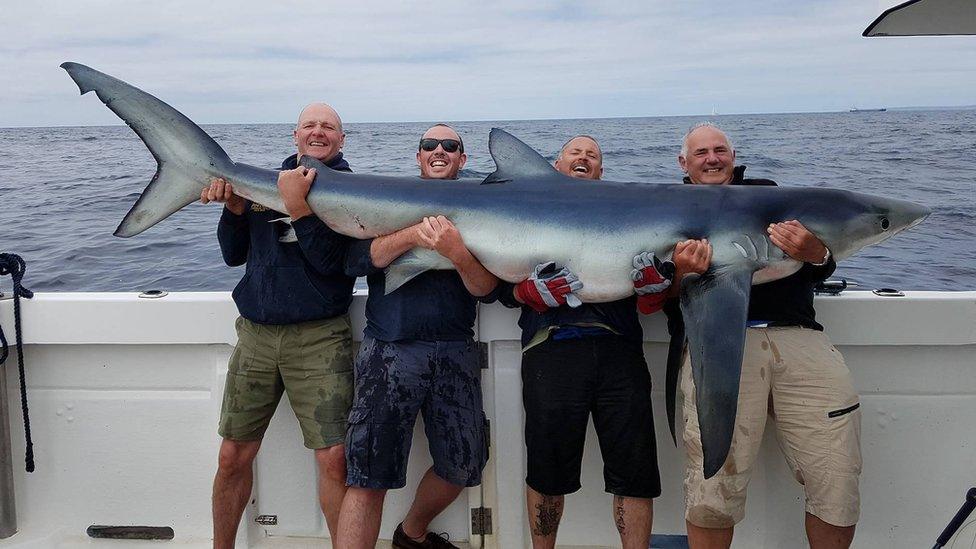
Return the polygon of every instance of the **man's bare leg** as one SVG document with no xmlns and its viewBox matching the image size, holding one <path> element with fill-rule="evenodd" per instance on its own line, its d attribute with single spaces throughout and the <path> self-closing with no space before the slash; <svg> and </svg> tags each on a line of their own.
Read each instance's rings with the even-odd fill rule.
<svg viewBox="0 0 976 549">
<path fill-rule="evenodd" d="M 355 487 L 349 487 L 343 500 L 339 518 L 337 535 L 338 549 L 374 549 L 379 533 L 386 490 Z"/>
<path fill-rule="evenodd" d="M 845 549 L 849 548 L 854 537 L 856 525 L 846 527 L 834 526 L 807 512 L 805 518 L 805 524 L 807 536 L 811 549 Z"/>
<path fill-rule="evenodd" d="M 418 486 L 414 500 L 408 513 L 402 522 L 403 531 L 407 536 L 420 541 L 426 536 L 430 522 L 453 502 L 463 491 L 465 487 L 448 482 L 437 475 L 431 466 L 427 471 Z"/>
<path fill-rule="evenodd" d="M 646 549 L 650 543 L 653 515 L 653 499 L 643 498 L 624 497 L 615 495 L 613 499 L 613 518 L 621 539 L 623 549 Z"/>
<path fill-rule="evenodd" d="M 320 505 L 326 520 L 331 539 L 335 542 L 337 532 L 339 516 L 343 499 L 346 492 L 346 465 L 344 444 L 338 444 L 333 446 L 315 450 L 315 457 L 318 467 L 318 494 Z"/>
<path fill-rule="evenodd" d="M 212 507 L 215 549 L 230 549 L 234 547 L 237 529 L 251 493 L 253 481 L 253 462 L 261 444 L 261 440 L 249 441 L 236 441 L 224 439 L 221 444 L 218 457 L 218 467 L 213 486 Z"/>
<path fill-rule="evenodd" d="M 733 527 L 723 528 L 706 528 L 697 526 L 686 520 L 686 525 L 688 536 L 689 547 L 693 549 L 728 549 L 731 545 L 734 529 Z"/>
<path fill-rule="evenodd" d="M 554 549 L 556 540 L 558 527 L 564 507 L 564 496 L 550 496 L 542 494 L 527 486 L 526 493 L 527 507 L 531 532 L 532 545 L 534 549 Z"/>
</svg>

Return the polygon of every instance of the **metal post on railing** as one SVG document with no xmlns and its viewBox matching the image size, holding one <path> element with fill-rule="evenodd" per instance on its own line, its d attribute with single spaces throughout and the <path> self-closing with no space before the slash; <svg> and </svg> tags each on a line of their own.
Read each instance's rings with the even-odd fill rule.
<svg viewBox="0 0 976 549">
<path fill-rule="evenodd" d="M 13 472 L 13 467 L 8 405 L 8 396 L 6 380 L 6 364 L 0 364 L 0 540 L 13 536 L 17 530 Z"/>
</svg>

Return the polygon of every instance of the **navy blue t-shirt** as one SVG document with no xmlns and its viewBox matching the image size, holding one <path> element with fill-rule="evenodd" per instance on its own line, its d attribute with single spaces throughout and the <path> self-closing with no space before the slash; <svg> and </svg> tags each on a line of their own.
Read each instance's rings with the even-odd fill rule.
<svg viewBox="0 0 976 549">
<path fill-rule="evenodd" d="M 470 295 L 457 271 L 451 270 L 437 270 L 424 272 L 389 294 L 385 294 L 385 279 L 384 270 L 373 266 L 370 251 L 372 239 L 353 242 L 348 249 L 346 261 L 346 274 L 350 276 L 366 276 L 369 292 L 366 307 L 366 321 L 365 335 L 387 342 L 406 340 L 441 341 L 466 340 L 473 337 L 473 327 L 476 316 L 476 305 L 477 301 L 488 302 L 495 300 L 497 289 L 486 296 L 476 298 Z"/>
</svg>

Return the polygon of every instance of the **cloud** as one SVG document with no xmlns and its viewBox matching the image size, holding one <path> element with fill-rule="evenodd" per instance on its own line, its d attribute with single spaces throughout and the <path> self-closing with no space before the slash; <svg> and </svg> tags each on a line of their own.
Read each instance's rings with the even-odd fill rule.
<svg viewBox="0 0 976 549">
<path fill-rule="evenodd" d="M 0 26 L 0 67 L 9 78 L 0 92 L 0 126 L 118 123 L 111 114 L 75 97 L 75 88 L 57 66 L 66 59 L 88 64 L 152 92 L 202 123 L 290 121 L 301 105 L 313 100 L 331 101 L 348 121 L 449 120 L 664 115 L 676 114 L 832 110 L 858 105 L 943 104 L 970 103 L 976 72 L 975 40 L 967 38 L 864 39 L 859 33 L 880 11 L 875 1 L 829 0 L 799 3 L 777 0 L 736 2 L 733 7 L 704 0 L 680 2 L 619 1 L 477 2 L 251 2 L 218 0 L 210 3 L 95 0 L 85 2 L 45 1 L 5 6 Z"/>
</svg>

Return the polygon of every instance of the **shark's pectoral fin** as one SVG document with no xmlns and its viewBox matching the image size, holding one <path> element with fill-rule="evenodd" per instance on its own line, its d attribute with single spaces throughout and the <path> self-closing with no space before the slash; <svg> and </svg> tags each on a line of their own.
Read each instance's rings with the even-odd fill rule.
<svg viewBox="0 0 976 549">
<path fill-rule="evenodd" d="M 288 216 L 277 218 L 269 221 L 269 223 L 281 223 L 284 225 L 282 234 L 279 236 L 278 241 L 284 243 L 290 243 L 298 241 L 297 233 L 292 225 L 292 219 Z"/>
<path fill-rule="evenodd" d="M 753 272 L 752 267 L 741 267 L 704 276 L 689 284 L 683 284 L 680 300 L 696 392 L 697 408 L 703 453 L 704 478 L 710 478 L 724 465 L 731 445 L 734 429 L 748 308 Z"/>
<path fill-rule="evenodd" d="M 421 274 L 429 270 L 445 270 L 454 268 L 452 263 L 435 251 L 421 248 L 414 248 L 399 257 L 385 269 L 385 294 L 391 293 Z"/>
<path fill-rule="evenodd" d="M 496 171 L 486 177 L 482 184 L 492 184 L 508 182 L 517 177 L 548 176 L 557 173 L 547 160 L 536 151 L 514 136 L 498 128 L 493 128 L 490 133 L 489 140 L 489 149 L 496 166 Z"/>
</svg>

